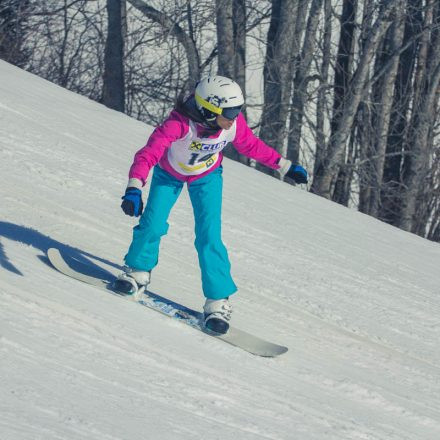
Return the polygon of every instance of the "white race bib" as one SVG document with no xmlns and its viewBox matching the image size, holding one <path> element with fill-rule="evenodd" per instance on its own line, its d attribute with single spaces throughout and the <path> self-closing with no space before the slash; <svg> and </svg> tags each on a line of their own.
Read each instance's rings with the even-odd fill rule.
<svg viewBox="0 0 440 440">
<path fill-rule="evenodd" d="M 183 138 L 173 142 L 168 150 L 168 160 L 173 169 L 180 174 L 189 176 L 202 174 L 219 161 L 219 154 L 226 146 L 230 142 L 234 140 L 236 133 L 236 120 L 229 130 L 220 130 L 218 137 L 212 138 L 201 138 L 197 136 L 197 130 L 194 122 L 190 121 L 188 134 Z"/>
</svg>

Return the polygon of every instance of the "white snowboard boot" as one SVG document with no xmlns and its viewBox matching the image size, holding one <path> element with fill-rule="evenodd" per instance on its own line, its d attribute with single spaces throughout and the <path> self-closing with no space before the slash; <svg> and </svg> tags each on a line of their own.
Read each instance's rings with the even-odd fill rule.
<svg viewBox="0 0 440 440">
<path fill-rule="evenodd" d="M 118 275 L 117 279 L 113 282 L 113 289 L 117 292 L 126 295 L 132 295 L 137 298 L 142 294 L 150 282 L 151 276 L 151 272 L 147 271 L 141 271 L 124 266 L 122 273 Z"/>
<path fill-rule="evenodd" d="M 208 299 L 207 298 L 204 307 L 204 322 L 205 328 L 209 330 L 214 333 L 223 334 L 227 333 L 229 326 L 229 322 L 231 318 L 232 311 L 232 307 L 229 301 L 229 298 L 228 298 L 218 300 Z"/>
</svg>

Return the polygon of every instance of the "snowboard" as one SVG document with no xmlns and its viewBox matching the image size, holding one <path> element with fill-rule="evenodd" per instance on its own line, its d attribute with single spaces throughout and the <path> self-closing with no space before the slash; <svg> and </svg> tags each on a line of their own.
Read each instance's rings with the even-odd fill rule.
<svg viewBox="0 0 440 440">
<path fill-rule="evenodd" d="M 203 323 L 203 314 L 147 290 L 136 297 L 120 294 L 112 289 L 113 282 L 117 276 L 108 272 L 97 273 L 91 264 L 84 263 L 75 259 L 55 248 L 50 248 L 47 252 L 47 256 L 53 267 L 61 273 L 67 276 L 113 294 L 118 297 L 128 299 L 148 308 L 161 313 L 171 318 L 189 326 L 214 338 L 225 342 L 248 352 L 254 355 L 265 357 L 276 357 L 288 351 L 288 348 L 262 339 L 255 335 L 246 332 L 231 326 L 226 334 L 223 335 L 215 334 L 204 328 Z"/>
</svg>

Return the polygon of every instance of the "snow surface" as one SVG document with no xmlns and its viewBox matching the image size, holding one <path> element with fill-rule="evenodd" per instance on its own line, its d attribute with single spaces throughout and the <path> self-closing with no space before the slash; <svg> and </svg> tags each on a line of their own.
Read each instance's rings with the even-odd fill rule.
<svg viewBox="0 0 440 440">
<path fill-rule="evenodd" d="M 133 153 L 143 145 L 152 128 L 9 65 L 0 61 L 0 299 L 0 436 L 1 440 L 230 439 L 351 439 L 395 440 L 440 438 L 440 246 L 271 178 L 241 164 L 224 160 L 224 239 L 227 244 L 239 293 L 233 297 L 233 325 L 289 347 L 289 352 L 276 359 L 259 358 L 207 336 L 166 317 L 63 276 L 51 268 L 44 254 L 48 247 L 56 246 L 112 272 L 118 272 L 136 221 L 124 215 L 119 207 Z M 199 310 L 203 302 L 197 258 L 193 245 L 193 215 L 186 190 L 171 214 L 169 235 L 163 239 L 160 264 L 154 272 L 151 290 Z"/>
</svg>

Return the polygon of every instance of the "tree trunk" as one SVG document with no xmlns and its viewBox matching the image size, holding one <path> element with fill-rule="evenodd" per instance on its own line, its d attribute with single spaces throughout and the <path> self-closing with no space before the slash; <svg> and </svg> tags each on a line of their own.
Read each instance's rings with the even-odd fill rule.
<svg viewBox="0 0 440 440">
<path fill-rule="evenodd" d="M 422 29 L 422 19 L 419 0 L 407 0 L 406 17 L 403 41 L 404 45 L 410 44 L 406 50 L 401 54 L 395 84 L 395 90 L 389 129 L 380 198 L 381 202 L 378 218 L 392 225 L 397 225 L 400 212 L 401 200 L 403 188 L 402 175 L 402 169 L 407 147 L 407 136 L 408 116 L 412 93 L 412 80 L 417 50 L 417 42 L 414 38 Z"/>
<path fill-rule="evenodd" d="M 332 32 L 332 7 L 331 0 L 324 0 L 324 25 L 322 62 L 320 76 L 320 83 L 317 100 L 316 123 L 316 148 L 313 175 L 315 175 L 322 164 L 325 156 L 326 144 L 325 128 L 326 112 L 326 107 L 328 88 L 329 70 L 331 58 Z"/>
<path fill-rule="evenodd" d="M 32 10 L 35 6 L 31 4 L 30 0 L 11 0 L 4 2 L 0 9 L 0 58 L 19 67 L 24 67 L 31 55 L 30 49 L 24 49 L 24 43 L 30 32 L 28 25 L 28 20 L 31 15 Z"/>
<path fill-rule="evenodd" d="M 218 56 L 218 74 L 224 76 L 234 79 L 240 86 L 244 95 L 246 94 L 245 81 L 246 27 L 246 17 L 245 0 L 216 0 L 216 16 Z M 239 154 L 230 143 L 224 150 L 224 155 L 229 158 L 245 164 L 249 164 L 249 160 L 246 156 Z"/>
<path fill-rule="evenodd" d="M 298 0 L 272 0 L 272 14 L 267 39 L 267 45 L 264 69 L 264 102 L 261 120 L 260 135 L 261 139 L 282 153 L 284 141 L 287 116 L 290 100 L 292 77 L 292 63 L 297 54 L 292 53 L 296 27 Z"/>
<path fill-rule="evenodd" d="M 440 241 L 440 234 L 436 238 L 435 234 L 440 232 L 440 150 L 435 143 L 437 134 L 435 128 L 439 121 L 440 93 L 440 84 L 437 90 L 437 95 L 435 99 L 435 107 L 433 113 L 432 125 L 430 130 L 428 143 L 430 151 L 430 165 L 429 176 L 422 186 L 421 193 L 417 200 L 416 213 L 418 214 L 414 217 L 413 232 L 428 239 L 435 241 Z"/>
<path fill-rule="evenodd" d="M 347 93 L 353 70 L 354 45 L 355 39 L 355 25 L 358 5 L 356 0 L 344 0 L 341 21 L 341 27 L 339 43 L 335 69 L 334 91 L 333 112 L 331 123 L 331 134 L 331 139 L 337 130 L 342 114 L 345 95 Z M 349 175 L 344 165 L 346 161 L 342 160 L 335 183 L 332 199 L 336 202 L 344 205 L 348 200 L 348 196 L 345 192 L 349 186 L 346 181 Z M 347 153 L 345 147 L 342 156 L 351 157 Z"/>
<path fill-rule="evenodd" d="M 108 25 L 106 47 L 105 45 L 104 65 L 103 86 L 102 103 L 108 107 L 124 113 L 125 103 L 124 61 L 124 45 L 123 30 L 125 18 L 125 0 L 107 0 Z"/>
<path fill-rule="evenodd" d="M 359 63 L 350 85 L 344 97 L 344 102 L 338 105 L 342 110 L 336 128 L 331 137 L 326 156 L 317 173 L 314 177 L 311 190 L 315 193 L 327 198 L 331 198 L 331 192 L 332 184 L 344 155 L 346 143 L 361 99 L 364 93 L 364 88 L 367 81 L 367 75 L 369 67 L 379 43 L 383 35 L 391 24 L 390 19 L 390 13 L 398 0 L 390 0 L 384 4 L 376 21 L 372 27 L 360 58 Z"/>
<path fill-rule="evenodd" d="M 330 139 L 335 133 L 342 114 L 342 108 L 344 96 L 348 91 L 348 86 L 353 68 L 353 51 L 355 23 L 357 6 L 357 0 L 344 0 L 341 21 L 341 27 L 338 51 L 335 68 L 335 75 L 333 91 L 333 113 L 330 125 Z M 321 169 L 317 168 L 318 175 Z M 340 175 L 338 181 L 344 176 Z M 336 199 L 338 199 L 338 194 L 336 191 Z M 339 185 L 340 189 L 344 185 Z"/>
<path fill-rule="evenodd" d="M 218 74 L 224 76 L 234 79 L 235 77 L 235 44 L 234 37 L 233 14 L 233 0 L 216 0 L 216 23 L 217 31 L 218 59 Z"/>
<path fill-rule="evenodd" d="M 416 84 L 419 90 L 415 94 L 416 98 L 413 109 L 413 115 L 410 136 L 411 154 L 409 164 L 404 176 L 405 189 L 402 200 L 402 207 L 398 225 L 402 230 L 413 231 L 414 219 L 416 213 L 417 199 L 428 176 L 430 152 L 429 134 L 434 120 L 434 112 L 438 88 L 440 83 L 440 33 L 437 28 L 440 21 L 440 9 L 437 4 L 435 27 L 430 26 L 430 8 L 434 3 L 429 2 L 426 11 L 424 32 L 429 32 L 430 27 L 437 30 L 432 31 L 432 37 L 430 42 L 422 39 L 422 43 L 419 53 L 416 76 Z"/>
<path fill-rule="evenodd" d="M 377 218 L 379 213 L 381 189 L 382 184 L 388 133 L 394 94 L 394 88 L 399 62 L 399 57 L 397 51 L 401 47 L 403 39 L 403 31 L 404 5 L 402 0 L 396 9 L 396 17 L 386 36 L 384 43 L 382 52 L 377 56 L 375 70 L 376 72 L 382 69 L 383 64 L 388 63 L 388 67 L 382 77 L 373 85 L 373 118 L 372 123 L 373 136 L 372 148 L 368 151 L 366 156 L 369 161 L 367 180 L 365 183 L 367 188 L 361 188 L 361 193 L 368 192 L 369 197 L 364 196 L 363 208 L 362 211 Z M 393 63 L 388 62 L 393 56 Z"/>
<path fill-rule="evenodd" d="M 323 0 L 313 0 L 310 9 L 303 46 L 301 51 L 301 55 L 297 63 L 293 87 L 294 91 L 292 101 L 292 107 L 290 113 L 290 118 L 288 139 L 287 158 L 294 163 L 298 162 L 299 157 L 301 134 L 305 104 L 307 99 L 307 77 L 314 54 L 316 43 L 316 32 L 319 22 Z"/>
<path fill-rule="evenodd" d="M 430 177 L 430 184 L 427 190 L 429 193 L 429 215 L 426 221 L 424 230 L 426 230 L 426 238 L 433 241 L 440 242 L 440 151 L 438 148 L 437 151 L 434 155 L 431 174 Z M 437 94 L 437 110 L 438 112 L 439 105 L 440 87 Z"/>
<path fill-rule="evenodd" d="M 365 95 L 361 101 L 358 110 L 355 121 L 356 129 L 354 133 L 356 137 L 356 142 L 358 146 L 358 157 L 359 161 L 358 166 L 359 201 L 358 206 L 359 211 L 364 212 L 371 196 L 371 192 L 370 177 L 372 173 L 372 166 L 371 162 L 368 158 L 369 154 L 372 149 L 372 134 L 373 130 L 372 117 L 372 105 L 368 90 L 365 90 Z M 375 11 L 375 0 L 369 0 L 363 4 L 363 13 L 360 39 L 362 45 L 367 41 L 369 31 L 372 25 Z M 380 44 L 377 52 L 381 51 Z M 367 75 L 371 76 L 370 71 Z"/>
<path fill-rule="evenodd" d="M 246 0 L 233 0 L 233 17 L 234 39 L 234 80 L 239 84 L 245 95 L 246 87 L 246 26 L 247 22 L 246 15 Z"/>
</svg>

